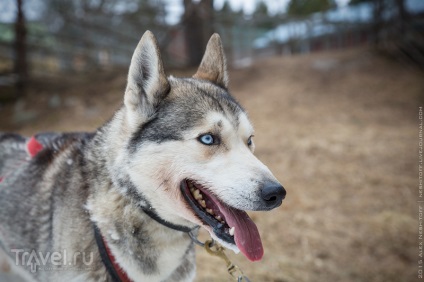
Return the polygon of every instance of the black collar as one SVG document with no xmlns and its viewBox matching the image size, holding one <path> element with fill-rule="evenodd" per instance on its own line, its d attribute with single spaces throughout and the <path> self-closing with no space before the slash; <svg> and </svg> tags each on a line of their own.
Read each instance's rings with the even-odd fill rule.
<svg viewBox="0 0 424 282">
<path fill-rule="evenodd" d="M 178 225 L 177 225 L 163 219 L 151 208 L 150 209 L 146 207 L 141 207 L 144 212 L 150 217 L 154 220 L 163 225 L 171 229 L 183 232 L 188 233 L 194 229 L 186 226 Z"/>
</svg>

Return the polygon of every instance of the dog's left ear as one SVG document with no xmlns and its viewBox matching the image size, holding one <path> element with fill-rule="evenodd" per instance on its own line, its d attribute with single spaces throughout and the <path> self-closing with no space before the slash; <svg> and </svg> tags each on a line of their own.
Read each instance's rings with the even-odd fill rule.
<svg viewBox="0 0 424 282">
<path fill-rule="evenodd" d="M 135 127 L 146 121 L 155 111 L 160 102 L 166 97 L 170 89 L 169 83 L 165 74 L 159 48 L 155 37 L 150 31 L 146 31 L 142 37 L 132 57 L 128 75 L 127 87 L 125 92 L 124 103 L 126 108 L 127 118 L 130 125 Z"/>
<path fill-rule="evenodd" d="M 219 35 L 216 33 L 211 36 L 211 37 L 207 45 L 205 53 L 203 57 L 200 65 L 196 73 L 193 77 L 196 78 L 207 80 L 220 86 L 226 89 L 228 88 L 228 75 L 227 71 L 226 60 L 222 43 Z"/>
</svg>

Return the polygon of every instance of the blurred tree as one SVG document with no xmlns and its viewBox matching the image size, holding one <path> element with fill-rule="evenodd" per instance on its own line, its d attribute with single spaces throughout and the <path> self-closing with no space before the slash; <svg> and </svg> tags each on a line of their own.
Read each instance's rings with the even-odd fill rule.
<svg viewBox="0 0 424 282">
<path fill-rule="evenodd" d="M 216 11 L 215 12 L 215 21 L 221 23 L 229 28 L 230 28 L 236 23 L 244 20 L 244 14 L 242 10 L 236 11 L 234 11 L 231 7 L 229 0 L 225 0 L 223 5 L 221 9 Z"/>
<path fill-rule="evenodd" d="M 374 36 L 374 44 L 377 45 L 381 42 L 380 41 L 381 31 L 384 26 L 383 17 L 383 13 L 386 7 L 385 2 L 384 0 L 375 0 L 373 1 L 372 1 L 374 6 L 373 9 L 373 27 L 372 25 Z"/>
<path fill-rule="evenodd" d="M 258 2 L 257 1 L 256 7 L 254 12 L 260 14 L 264 15 L 268 15 L 268 8 L 267 4 L 263 1 L 262 0 Z"/>
<path fill-rule="evenodd" d="M 287 12 L 289 15 L 294 16 L 306 16 L 316 12 L 320 12 L 325 11 L 332 8 L 336 6 L 334 0 L 291 0 L 288 5 Z"/>
<path fill-rule="evenodd" d="M 256 5 L 255 9 L 252 15 L 252 18 L 257 26 L 264 29 L 271 29 L 276 25 L 274 17 L 270 16 L 267 4 L 262 0 L 260 0 Z"/>
<path fill-rule="evenodd" d="M 363 3 L 368 3 L 372 5 L 373 13 L 373 19 L 372 26 L 374 37 L 374 44 L 379 45 L 383 41 L 389 40 L 398 44 L 403 41 L 408 37 L 408 23 L 410 19 L 410 15 L 405 6 L 405 0 L 350 0 L 349 5 L 355 5 Z"/>
<path fill-rule="evenodd" d="M 409 20 L 410 16 L 405 6 L 405 0 L 395 0 L 395 3 L 398 11 L 399 29 L 401 35 L 404 36 L 405 36 L 406 26 Z"/>
<path fill-rule="evenodd" d="M 25 17 L 23 9 L 23 0 L 16 0 L 17 13 L 15 23 L 15 40 L 14 47 L 15 55 L 14 66 L 14 70 L 18 77 L 17 83 L 16 84 L 18 97 L 24 95 L 25 90 L 28 79 L 28 74 L 27 51 L 26 40 L 27 34 L 25 21 Z"/>
<path fill-rule="evenodd" d="M 230 5 L 229 0 L 225 0 L 221 9 L 220 11 L 219 9 L 219 12 L 225 14 L 229 14 L 233 13 L 233 11 Z"/>
<path fill-rule="evenodd" d="M 373 0 L 350 0 L 348 4 L 350 5 L 354 5 L 362 3 L 369 3 L 375 1 Z"/>
<path fill-rule="evenodd" d="M 218 31 L 223 41 L 224 49 L 226 54 L 228 66 L 233 62 L 234 57 L 237 52 L 237 44 L 243 44 L 240 40 L 240 32 L 247 36 L 247 26 L 249 23 L 244 14 L 243 9 L 237 11 L 232 9 L 231 5 L 229 0 L 225 0 L 223 4 L 222 8 L 216 11 L 214 17 L 214 23 L 215 27 Z"/>
<path fill-rule="evenodd" d="M 202 0 L 199 2 L 191 0 L 184 0 L 184 13 L 182 23 L 184 27 L 185 36 L 185 40 L 187 48 L 188 62 L 188 66 L 197 66 L 201 61 L 207 42 L 214 31 L 213 26 L 214 17 L 213 0 Z"/>
</svg>

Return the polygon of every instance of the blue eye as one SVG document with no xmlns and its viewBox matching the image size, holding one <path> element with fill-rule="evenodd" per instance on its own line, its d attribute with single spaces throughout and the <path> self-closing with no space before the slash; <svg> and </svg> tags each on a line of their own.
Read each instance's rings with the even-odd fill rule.
<svg viewBox="0 0 424 282">
<path fill-rule="evenodd" d="M 207 145 L 211 145 L 215 143 L 215 140 L 213 135 L 209 134 L 204 134 L 199 137 L 199 141 L 204 144 Z"/>
</svg>

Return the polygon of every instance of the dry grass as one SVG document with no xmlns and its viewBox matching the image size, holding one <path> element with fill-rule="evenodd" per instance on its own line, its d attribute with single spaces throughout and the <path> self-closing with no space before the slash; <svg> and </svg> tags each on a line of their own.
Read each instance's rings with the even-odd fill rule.
<svg viewBox="0 0 424 282">
<path fill-rule="evenodd" d="M 260 230 L 265 248 L 265 257 L 261 262 L 252 264 L 240 255 L 229 254 L 253 281 L 415 281 L 418 255 L 417 234 L 417 195 L 418 106 L 423 104 L 424 84 L 423 74 L 378 57 L 366 50 L 361 50 L 287 58 L 274 58 L 257 62 L 252 68 L 233 71 L 231 87 L 233 93 L 247 109 L 256 128 L 255 141 L 259 158 L 267 164 L 288 190 L 288 196 L 282 207 L 270 213 L 251 213 Z M 90 77 L 55 85 L 50 91 L 35 89 L 34 94 L 23 104 L 1 108 L 0 130 L 14 130 L 26 134 L 49 130 L 92 130 L 108 118 L 121 101 L 125 82 L 125 72 L 117 74 L 108 72 L 99 77 Z M 223 281 L 226 276 L 224 263 L 198 249 L 198 281 Z M 11 123 L 15 114 L 13 107 L 35 112 L 37 118 L 19 125 Z M 53 109 L 47 107 L 53 91 L 62 91 L 58 94 L 60 107 Z"/>
</svg>

